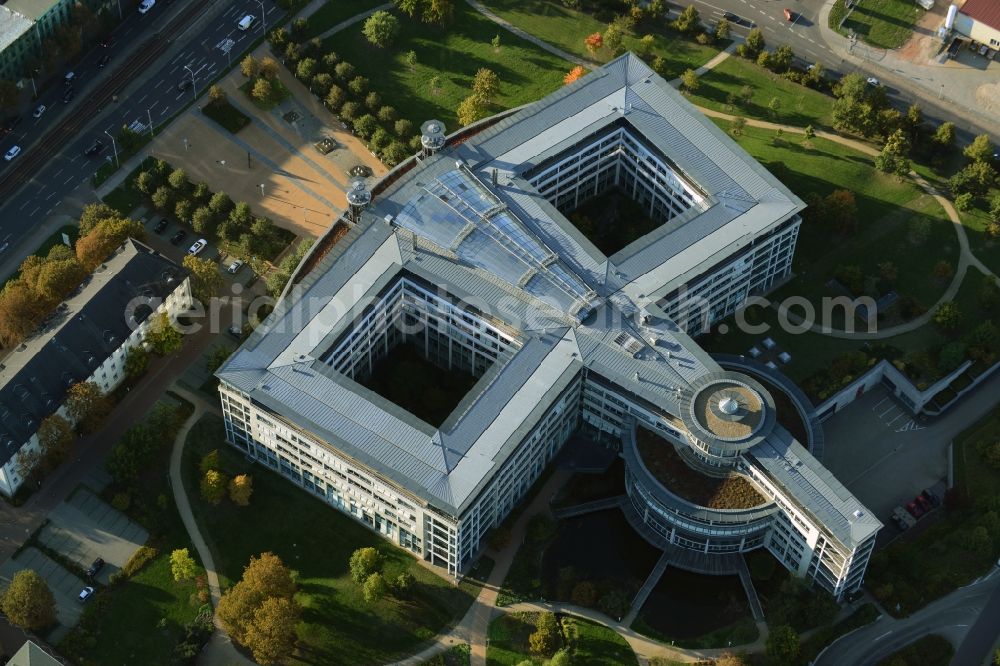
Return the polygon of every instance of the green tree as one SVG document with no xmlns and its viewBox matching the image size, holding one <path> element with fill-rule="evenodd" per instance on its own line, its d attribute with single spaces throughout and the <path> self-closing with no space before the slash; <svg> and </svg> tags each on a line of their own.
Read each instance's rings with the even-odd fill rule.
<svg viewBox="0 0 1000 666">
<path fill-rule="evenodd" d="M 365 140 L 369 139 L 378 127 L 378 122 L 376 118 L 370 114 L 365 114 L 353 121 L 353 126 L 356 133 L 361 139 Z"/>
<path fill-rule="evenodd" d="M 700 31 L 700 15 L 698 11 L 693 5 L 689 5 L 680 13 L 673 23 L 673 27 L 678 31 L 685 34 L 691 34 Z"/>
<path fill-rule="evenodd" d="M 413 71 L 418 63 L 418 58 L 416 53 L 414 50 L 410 50 L 405 54 L 403 59 L 405 64 L 408 66 L 411 71 Z"/>
<path fill-rule="evenodd" d="M 0 600 L 0 608 L 12 624 L 26 630 L 37 631 L 44 629 L 56 622 L 56 606 L 54 596 L 43 578 L 32 569 L 23 569 L 14 574 L 8 587 Z"/>
<path fill-rule="evenodd" d="M 129 349 L 124 362 L 124 371 L 127 378 L 134 381 L 144 374 L 148 367 L 149 361 L 149 354 L 142 345 L 138 345 Z"/>
<path fill-rule="evenodd" d="M 987 161 L 973 161 L 949 179 L 949 186 L 955 196 L 967 192 L 977 196 L 985 196 L 995 183 L 997 174 L 993 167 Z"/>
<path fill-rule="evenodd" d="M 496 34 L 491 41 L 491 45 L 496 53 L 500 51 L 501 45 L 501 39 L 499 34 Z"/>
<path fill-rule="evenodd" d="M 452 21 L 454 13 L 454 0 L 427 0 L 422 15 L 423 22 L 431 24 L 444 25 Z"/>
<path fill-rule="evenodd" d="M 221 86 L 214 84 L 209 87 L 208 95 L 212 103 L 218 104 L 226 101 L 227 97 L 225 90 Z"/>
<path fill-rule="evenodd" d="M 348 82 L 348 89 L 355 95 L 359 97 L 366 94 L 369 84 L 369 80 L 363 76 L 356 76 Z"/>
<path fill-rule="evenodd" d="M 488 111 L 485 105 L 481 99 L 475 95 L 470 95 L 461 102 L 458 107 L 456 113 L 460 124 L 464 126 L 471 124 L 480 119 L 486 117 Z"/>
<path fill-rule="evenodd" d="M 253 98 L 262 103 L 266 103 L 272 99 L 273 94 L 273 87 L 270 81 L 265 78 L 259 78 L 254 83 L 251 94 Z"/>
<path fill-rule="evenodd" d="M 144 194 L 150 195 L 155 191 L 156 185 L 156 181 L 151 173 L 147 171 L 142 171 L 137 176 L 134 182 L 137 190 Z M 81 234 L 85 233 L 81 223 Z"/>
<path fill-rule="evenodd" d="M 170 320 L 166 312 L 160 312 L 153 317 L 144 339 L 150 346 L 153 352 L 163 356 L 173 353 L 181 347 L 183 339 L 181 334 Z"/>
<path fill-rule="evenodd" d="M 228 482 L 225 476 L 220 472 L 216 470 L 209 470 L 203 476 L 200 485 L 201 494 L 203 499 L 207 502 L 213 505 L 218 505 L 226 495 Z"/>
<path fill-rule="evenodd" d="M 775 666 L 782 666 L 795 663 L 800 651 L 799 635 L 788 625 L 781 625 L 773 628 L 770 632 L 765 645 L 765 653 L 769 663 Z"/>
<path fill-rule="evenodd" d="M 372 574 L 378 571 L 382 564 L 382 556 L 374 547 L 366 547 L 355 550 L 350 557 L 349 566 L 351 576 L 355 583 L 361 584 L 364 581 Z"/>
<path fill-rule="evenodd" d="M 903 176 L 910 172 L 911 165 L 907 156 L 910 148 L 909 141 L 904 131 L 900 129 L 893 132 L 886 141 L 880 153 L 875 159 L 875 166 L 881 171 L 899 176 Z"/>
<path fill-rule="evenodd" d="M 192 255 L 185 255 L 182 263 L 184 267 L 190 271 L 191 276 L 192 291 L 195 297 L 205 304 L 220 293 L 224 282 L 217 265 L 214 261 Z"/>
<path fill-rule="evenodd" d="M 844 76 L 834 90 L 836 98 L 832 107 L 833 125 L 838 129 L 859 133 L 867 137 L 876 133 L 879 128 L 879 114 L 887 105 L 884 88 L 869 85 L 864 76 L 856 72 Z"/>
<path fill-rule="evenodd" d="M 554 613 L 548 612 L 543 612 L 538 615 L 535 631 L 529 635 L 529 647 L 532 653 L 541 656 L 551 656 L 559 647 L 560 641 L 560 637 L 557 620 Z"/>
<path fill-rule="evenodd" d="M 746 125 L 746 118 L 741 116 L 737 116 L 732 119 L 730 130 L 735 136 L 741 136 Z"/>
<path fill-rule="evenodd" d="M 787 71 L 790 67 L 794 58 L 794 54 L 790 46 L 784 45 L 776 49 L 773 55 L 772 64 L 773 70 L 780 73 Z"/>
<path fill-rule="evenodd" d="M 748 34 L 744 44 L 745 51 L 744 56 L 749 59 L 756 60 L 760 53 L 765 49 L 766 45 L 761 28 L 753 28 Z"/>
<path fill-rule="evenodd" d="M 193 558 L 190 556 L 188 548 L 174 549 L 170 555 L 171 570 L 173 578 L 176 582 L 186 581 L 195 577 L 197 570 L 197 566 Z"/>
<path fill-rule="evenodd" d="M 689 68 L 682 74 L 681 81 L 686 92 L 694 92 L 700 87 L 700 81 L 697 74 L 694 70 Z"/>
<path fill-rule="evenodd" d="M 232 478 L 229 484 L 229 494 L 232 501 L 239 506 L 248 506 L 253 491 L 252 480 L 251 476 L 244 474 L 239 474 Z"/>
<path fill-rule="evenodd" d="M 475 75 L 472 87 L 472 95 L 478 98 L 484 106 L 488 106 L 492 104 L 499 90 L 499 79 L 495 72 L 487 68 L 480 68 Z"/>
<path fill-rule="evenodd" d="M 216 217 L 209 207 L 202 206 L 196 209 L 192 214 L 190 219 L 192 227 L 194 231 L 205 236 L 210 236 L 215 228 L 215 221 Z"/>
<path fill-rule="evenodd" d="M 259 70 L 259 75 L 265 79 L 272 81 L 277 78 L 279 70 L 279 64 L 275 58 L 269 56 L 264 58 L 260 61 Z M 297 62 L 299 57 L 297 56 L 291 59 Z M 296 47 L 298 46 L 290 43 L 289 47 Z"/>
<path fill-rule="evenodd" d="M 341 62 L 336 65 L 334 72 L 338 80 L 346 84 L 350 80 L 354 77 L 356 71 L 353 65 L 348 62 Z"/>
<path fill-rule="evenodd" d="M 720 41 L 724 41 L 730 39 L 731 26 L 728 20 L 724 18 L 721 18 L 716 25 L 714 34 L 716 39 Z"/>
<path fill-rule="evenodd" d="M 389 47 L 399 34 L 400 27 L 398 19 L 389 12 L 380 10 L 372 14 L 369 18 L 365 20 L 362 31 L 365 37 L 369 42 L 377 47 L 382 48 Z"/>
<path fill-rule="evenodd" d="M 616 21 L 609 24 L 602 35 L 604 46 L 608 48 L 612 55 L 616 57 L 624 52 L 624 36 L 625 32 L 622 26 Z"/>
<path fill-rule="evenodd" d="M 980 134 L 967 146 L 963 149 L 963 154 L 968 158 L 974 162 L 986 162 L 991 160 L 996 149 L 991 142 L 988 134 Z"/>
<path fill-rule="evenodd" d="M 974 198 L 972 194 L 967 192 L 955 196 L 954 203 L 956 209 L 962 212 L 967 212 L 973 208 L 974 204 Z"/>
<path fill-rule="evenodd" d="M 334 112 L 338 111 L 347 99 L 347 93 L 343 88 L 337 85 L 332 85 L 327 93 L 325 100 L 328 107 Z"/>
<path fill-rule="evenodd" d="M 362 587 L 362 595 L 366 603 L 374 603 L 384 597 L 388 590 L 387 585 L 382 575 L 377 572 L 373 572 L 365 580 Z"/>
<path fill-rule="evenodd" d="M 932 137 L 932 141 L 942 150 L 950 150 L 954 145 L 956 135 L 954 122 L 945 122 L 937 127 Z"/>
<path fill-rule="evenodd" d="M 192 219 L 194 208 L 193 203 L 187 199 L 182 199 L 176 202 L 174 210 L 174 214 L 181 222 L 190 223 Z"/>
<path fill-rule="evenodd" d="M 110 398 L 104 394 L 95 382 L 81 382 L 70 386 L 64 405 L 68 414 L 80 432 L 86 433 L 95 431 L 110 411 L 113 406 Z"/>
<path fill-rule="evenodd" d="M 64 418 L 55 412 L 42 420 L 37 431 L 41 455 L 44 466 L 50 469 L 56 467 L 68 457 L 74 441 L 75 437 L 71 424 Z"/>
<path fill-rule="evenodd" d="M 398 575 L 392 585 L 394 594 L 401 595 L 405 595 L 412 587 L 415 581 L 415 579 L 413 575 L 406 570 Z"/>
<path fill-rule="evenodd" d="M 298 79 L 304 82 L 310 82 L 315 74 L 317 69 L 317 61 L 312 58 L 304 58 L 298 62 L 295 72 Z"/>
<path fill-rule="evenodd" d="M 962 314 L 957 304 L 953 302 L 945 302 L 936 309 L 933 316 L 934 323 L 947 333 L 953 333 L 958 330 L 962 322 Z"/>
<path fill-rule="evenodd" d="M 173 193 L 167 186 L 160 186 L 151 196 L 151 201 L 154 207 L 160 211 L 167 211 L 171 208 L 173 201 Z"/>
<path fill-rule="evenodd" d="M 259 72 L 259 64 L 256 58 L 252 54 L 248 54 L 243 59 L 240 64 L 241 73 L 248 78 L 253 78 L 257 76 Z"/>
<path fill-rule="evenodd" d="M 280 663 L 293 652 L 297 638 L 296 629 L 301 611 L 297 603 L 287 598 L 271 597 L 265 599 L 253 612 L 253 620 L 248 624 L 245 634 L 245 645 L 251 649 L 255 661 L 265 666 Z"/>
<path fill-rule="evenodd" d="M 173 189 L 181 193 L 186 192 L 190 185 L 186 172 L 182 169 L 179 168 L 172 171 L 168 178 L 168 182 Z"/>
</svg>

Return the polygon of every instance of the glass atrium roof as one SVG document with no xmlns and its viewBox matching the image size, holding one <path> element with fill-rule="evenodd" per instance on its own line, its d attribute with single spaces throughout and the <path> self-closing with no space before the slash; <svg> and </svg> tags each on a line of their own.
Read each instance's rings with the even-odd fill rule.
<svg viewBox="0 0 1000 666">
<path fill-rule="evenodd" d="M 597 295 L 579 277 L 560 262 L 558 256 L 528 229 L 500 200 L 465 169 L 459 168 L 448 172 L 423 187 L 421 192 L 405 205 L 393 222 L 434 243 L 455 253 L 463 262 L 479 268 L 541 299 L 558 303 L 570 314 L 575 314 Z"/>
</svg>

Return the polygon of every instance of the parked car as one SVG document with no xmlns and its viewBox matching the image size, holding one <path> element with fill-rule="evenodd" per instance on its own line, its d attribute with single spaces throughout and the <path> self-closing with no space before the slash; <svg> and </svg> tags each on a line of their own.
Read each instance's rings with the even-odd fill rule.
<svg viewBox="0 0 1000 666">
<path fill-rule="evenodd" d="M 69 87 L 65 92 L 61 99 L 62 103 L 67 104 L 75 97 L 75 91 L 73 87 Z"/>
<path fill-rule="evenodd" d="M 168 219 L 164 218 L 157 222 L 153 229 L 154 233 L 160 234 L 167 228 L 168 224 Z"/>
<path fill-rule="evenodd" d="M 77 74 L 73 71 L 68 71 L 64 76 L 64 84 L 71 85 L 75 82 L 77 78 Z"/>
<path fill-rule="evenodd" d="M 21 152 L 21 148 L 17 145 L 13 145 L 4 155 L 4 160 L 9 162 L 16 158 Z"/>
<path fill-rule="evenodd" d="M 880 87 L 881 85 L 880 80 L 875 77 L 868 77 L 866 80 L 867 84 L 872 86 L 875 87 Z"/>
<path fill-rule="evenodd" d="M 192 87 L 192 80 L 189 78 L 183 78 L 178 82 L 177 87 L 178 91 L 182 92 Z"/>
<path fill-rule="evenodd" d="M 144 15 L 152 9 L 155 4 L 155 0 L 142 0 L 138 8 L 139 14 Z"/>
<path fill-rule="evenodd" d="M 236 324 L 232 324 L 227 330 L 230 335 L 237 339 L 242 339 L 243 332 L 242 327 Z"/>
<path fill-rule="evenodd" d="M 6 120 L 4 124 L 4 128 L 8 133 L 14 130 L 20 123 L 22 119 L 20 115 L 16 115 L 11 117 Z"/>
<path fill-rule="evenodd" d="M 207 239 L 199 239 L 188 249 L 188 254 L 193 255 L 197 255 L 203 251 L 207 245 Z"/>
<path fill-rule="evenodd" d="M 906 510 L 915 518 L 919 519 L 924 513 L 923 509 L 918 506 L 915 501 L 911 501 L 906 504 Z"/>
<path fill-rule="evenodd" d="M 917 504 L 925 513 L 930 511 L 933 507 L 929 500 L 922 495 L 918 495 L 914 500 Z"/>
<path fill-rule="evenodd" d="M 789 8 L 784 8 L 783 11 L 784 19 L 789 22 L 794 21 L 794 14 Z"/>
<path fill-rule="evenodd" d="M 231 263 L 227 269 L 228 273 L 232 274 L 236 274 L 241 269 L 244 264 L 243 260 L 236 260 Z"/>
<path fill-rule="evenodd" d="M 256 18 L 253 14 L 245 14 L 238 23 L 238 28 L 242 31 L 247 31 L 252 27 L 255 22 Z"/>
<path fill-rule="evenodd" d="M 88 569 L 86 573 L 88 578 L 92 578 L 97 575 L 105 565 L 105 561 L 99 557 L 94 560 L 92 564 Z"/>
<path fill-rule="evenodd" d="M 88 157 L 92 157 L 100 153 L 104 148 L 103 144 L 100 140 L 96 140 L 84 151 L 84 155 Z"/>
<path fill-rule="evenodd" d="M 95 592 L 95 587 L 87 586 L 80 592 L 78 597 L 78 601 L 82 603 L 87 601 Z"/>
<path fill-rule="evenodd" d="M 940 501 L 938 497 L 927 489 L 922 491 L 921 496 L 925 497 L 934 507 L 940 506 Z"/>
<path fill-rule="evenodd" d="M 179 230 L 171 237 L 170 242 L 174 245 L 180 245 L 186 236 L 187 235 L 184 229 Z"/>
<path fill-rule="evenodd" d="M 40 118 L 45 112 L 48 108 L 43 104 L 37 106 L 34 110 L 32 114 L 34 118 Z"/>
<path fill-rule="evenodd" d="M 104 48 L 109 48 L 115 44 L 115 38 L 111 35 L 110 35 L 100 42 L 100 46 Z"/>
<path fill-rule="evenodd" d="M 98 59 L 97 64 L 97 68 L 103 68 L 110 60 L 110 54 L 104 54 Z"/>
</svg>

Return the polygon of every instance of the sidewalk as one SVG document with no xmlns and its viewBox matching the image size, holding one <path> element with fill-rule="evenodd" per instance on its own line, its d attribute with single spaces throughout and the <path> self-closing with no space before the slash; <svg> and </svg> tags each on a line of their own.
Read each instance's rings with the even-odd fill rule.
<svg viewBox="0 0 1000 666">
<path fill-rule="evenodd" d="M 846 64 L 871 70 L 883 81 L 904 92 L 911 91 L 936 103 L 952 115 L 974 125 L 981 127 L 995 137 L 1000 137 L 1000 62 L 995 62 L 982 71 L 948 60 L 919 58 L 917 62 L 907 60 L 899 55 L 902 50 L 888 51 L 871 47 L 860 41 L 852 48 L 850 40 L 829 27 L 829 16 L 835 0 L 828 0 L 820 10 L 817 22 L 823 42 Z M 976 94 L 988 94 L 998 105 L 995 110 L 988 110 Z M 841 71 L 848 71 L 842 66 Z"/>
</svg>

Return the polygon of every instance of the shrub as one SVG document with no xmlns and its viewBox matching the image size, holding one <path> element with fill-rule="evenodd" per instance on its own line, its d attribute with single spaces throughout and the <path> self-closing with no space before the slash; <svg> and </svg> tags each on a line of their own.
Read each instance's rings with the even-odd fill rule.
<svg viewBox="0 0 1000 666">
<path fill-rule="evenodd" d="M 121 569 L 121 573 L 127 577 L 132 577 L 148 563 L 158 555 L 158 550 L 150 546 L 143 545 L 133 554 Z"/>
</svg>

